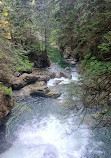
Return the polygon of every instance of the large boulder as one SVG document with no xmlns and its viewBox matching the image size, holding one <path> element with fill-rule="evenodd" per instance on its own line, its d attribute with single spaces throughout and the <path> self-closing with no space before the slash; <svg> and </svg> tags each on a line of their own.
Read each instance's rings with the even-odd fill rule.
<svg viewBox="0 0 111 158">
<path fill-rule="evenodd" d="M 37 68 L 33 69 L 32 75 L 33 74 L 34 74 L 38 76 L 39 76 L 39 80 L 42 81 L 47 81 L 52 78 L 55 78 L 56 74 L 53 72 L 46 71 L 46 69 L 35 69 Z"/>
<path fill-rule="evenodd" d="M 43 51 L 45 52 L 33 51 L 32 51 L 27 55 L 29 56 L 29 60 L 35 64 L 33 65 L 37 68 L 41 68 L 48 67 L 50 66 L 50 61 L 47 55 L 47 52 Z"/>
<path fill-rule="evenodd" d="M 33 96 L 39 96 L 43 97 L 56 98 L 60 96 L 60 93 L 56 91 L 51 90 L 49 89 L 44 81 L 37 81 L 36 83 L 29 85 L 25 86 L 25 87 L 18 91 L 15 91 L 14 96 L 20 98 L 18 97 L 23 97 L 23 98 L 30 95 Z"/>
<path fill-rule="evenodd" d="M 23 74 L 14 81 L 13 80 L 12 87 L 13 90 L 18 90 L 29 84 L 36 82 L 38 79 L 40 77 L 33 74 L 29 74 L 25 73 Z"/>
<path fill-rule="evenodd" d="M 40 81 L 42 82 L 37 82 L 34 84 L 33 84 L 28 87 L 25 88 L 29 88 L 29 91 L 30 95 L 35 96 L 40 96 L 45 97 L 48 92 L 50 91 L 46 85 L 44 81 Z"/>
<path fill-rule="evenodd" d="M 21 89 L 14 92 L 14 95 L 17 97 L 24 97 L 28 96 L 32 94 L 33 95 L 35 93 L 41 93 L 41 94 L 49 92 L 49 90 L 48 90 L 45 82 L 43 81 L 37 81 L 36 83 L 29 85 L 26 86 Z"/>
<path fill-rule="evenodd" d="M 12 83 L 12 89 L 14 90 L 18 90 L 26 86 L 27 85 L 35 83 L 37 81 L 42 81 L 46 82 L 52 78 L 56 77 L 55 76 L 55 73 L 50 72 L 43 70 L 45 71 L 40 71 L 36 69 L 34 70 L 33 71 L 33 72 L 29 74 L 25 73 L 23 74 L 19 77 L 15 79 Z"/>
<path fill-rule="evenodd" d="M 37 76 L 38 76 L 38 81 L 42 81 L 46 82 L 50 80 L 51 78 L 55 78 L 56 75 L 54 75 L 56 74 L 45 70 L 39 70 L 35 69 L 32 73 L 33 74 Z"/>
</svg>

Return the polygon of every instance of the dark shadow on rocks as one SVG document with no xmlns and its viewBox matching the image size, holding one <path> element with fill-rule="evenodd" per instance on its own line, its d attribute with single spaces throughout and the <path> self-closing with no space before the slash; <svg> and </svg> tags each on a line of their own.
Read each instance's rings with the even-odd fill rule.
<svg viewBox="0 0 111 158">
<path fill-rule="evenodd" d="M 1 154 L 7 150 L 8 150 L 8 147 L 9 149 L 12 145 L 12 144 L 8 139 L 6 136 L 6 123 L 9 117 L 9 114 L 2 122 L 2 124 L 0 124 L 0 154 Z"/>
</svg>

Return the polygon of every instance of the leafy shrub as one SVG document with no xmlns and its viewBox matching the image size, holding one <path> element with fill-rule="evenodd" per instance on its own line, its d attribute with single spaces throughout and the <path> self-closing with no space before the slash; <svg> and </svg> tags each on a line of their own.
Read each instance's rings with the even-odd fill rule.
<svg viewBox="0 0 111 158">
<path fill-rule="evenodd" d="M 28 71 L 32 69 L 34 65 L 34 63 L 30 63 L 30 60 L 29 62 L 28 57 L 24 57 L 24 60 L 23 58 L 19 56 L 18 58 L 20 65 L 17 66 L 16 70 L 20 72 L 24 71 Z"/>
<path fill-rule="evenodd" d="M 111 62 L 107 62 L 109 61 L 105 62 L 99 61 L 97 57 L 93 56 L 92 58 L 91 56 L 91 52 L 88 52 L 85 57 L 83 61 L 82 62 L 82 66 L 85 67 L 87 74 L 96 75 L 102 75 L 106 73 L 111 73 Z"/>
<path fill-rule="evenodd" d="M 111 31 L 109 31 L 104 37 L 105 42 L 104 42 L 100 45 L 97 47 L 101 50 L 100 51 L 101 54 L 106 53 L 110 53 L 111 47 Z"/>
</svg>

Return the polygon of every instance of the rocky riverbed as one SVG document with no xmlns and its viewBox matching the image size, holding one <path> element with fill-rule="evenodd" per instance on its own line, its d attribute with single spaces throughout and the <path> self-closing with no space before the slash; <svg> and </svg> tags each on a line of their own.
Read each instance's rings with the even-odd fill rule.
<svg viewBox="0 0 111 158">
<path fill-rule="evenodd" d="M 7 95 L 6 96 L 1 88 L 0 91 L 0 105 L 1 103 L 0 110 L 0 116 L 1 122 L 3 122 L 2 120 L 9 114 L 14 104 L 14 99 L 15 101 L 19 98 L 24 98 L 31 95 L 34 96 L 40 96 L 48 98 L 56 98 L 60 97 L 61 93 L 58 91 L 48 86 L 47 82 L 51 79 L 56 78 L 55 82 L 58 84 L 61 82 L 61 77 L 64 79 L 71 79 L 71 76 L 69 72 L 69 69 L 65 69 L 65 70 L 59 68 L 59 72 L 57 69 L 57 65 L 56 67 L 53 63 L 48 69 L 40 69 L 34 68 L 31 73 L 27 72 L 29 73 L 18 74 L 16 77 L 4 75 L 3 74 L 2 72 L 2 80 L 7 80 L 7 84 L 10 88 L 11 86 L 13 91 L 13 96 Z"/>
<path fill-rule="evenodd" d="M 69 70 L 61 70 L 55 65 L 49 68 L 44 72 L 52 74 L 52 71 L 55 72 L 56 76 L 47 81 L 36 81 L 32 83 L 26 85 L 22 88 L 18 90 L 14 90 L 14 95 L 21 94 L 18 92 L 22 92 L 28 89 L 33 89 L 37 87 L 41 89 L 45 86 L 45 93 L 48 89 L 52 89 L 49 91 L 56 91 L 62 94 L 59 98 L 54 99 L 50 97 L 39 96 L 37 92 L 34 96 L 30 95 L 26 96 L 22 99 L 23 96 L 18 96 L 16 105 L 12 110 L 12 112 L 6 124 L 6 129 L 1 128 L 7 132 L 0 134 L 3 138 L 6 138 L 6 142 L 4 139 L 1 140 L 0 150 L 0 158 L 34 158 L 34 157 L 39 158 L 84 158 L 88 157 L 89 158 L 98 158 L 102 157 L 106 158 L 110 158 L 111 155 L 110 150 L 110 132 L 102 129 L 98 132 L 90 130 L 89 126 L 85 123 L 84 121 L 78 129 L 78 126 L 83 118 L 85 114 L 77 115 L 77 108 L 74 103 L 80 103 L 80 98 L 76 98 L 76 94 L 74 93 L 78 80 L 79 75 L 76 71 L 76 68 L 70 68 L 71 74 L 71 79 L 67 77 L 67 78 L 59 76 L 60 72 L 68 73 Z M 79 105 L 82 106 L 82 104 Z"/>
</svg>

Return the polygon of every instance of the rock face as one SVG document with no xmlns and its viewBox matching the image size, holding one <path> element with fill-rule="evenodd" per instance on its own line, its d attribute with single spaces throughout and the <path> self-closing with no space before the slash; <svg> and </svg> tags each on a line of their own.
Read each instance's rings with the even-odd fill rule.
<svg viewBox="0 0 111 158">
<path fill-rule="evenodd" d="M 0 88 L 0 121 L 2 124 L 3 120 L 2 119 L 6 117 L 10 112 L 11 107 L 13 106 L 13 102 L 11 96 L 7 95 L 5 95 L 3 90 Z"/>
<path fill-rule="evenodd" d="M 8 74 L 5 74 L 7 73 L 1 70 L 0 71 L 0 82 L 2 82 L 5 86 L 10 87 L 11 83 L 13 80 L 13 76 Z"/>
<path fill-rule="evenodd" d="M 29 60 L 35 64 L 33 65 L 37 68 L 41 68 L 48 67 L 50 66 L 50 61 L 48 57 L 46 52 L 45 51 L 43 52 L 39 52 L 31 51 L 29 55 L 27 56 L 29 56 Z"/>
</svg>

